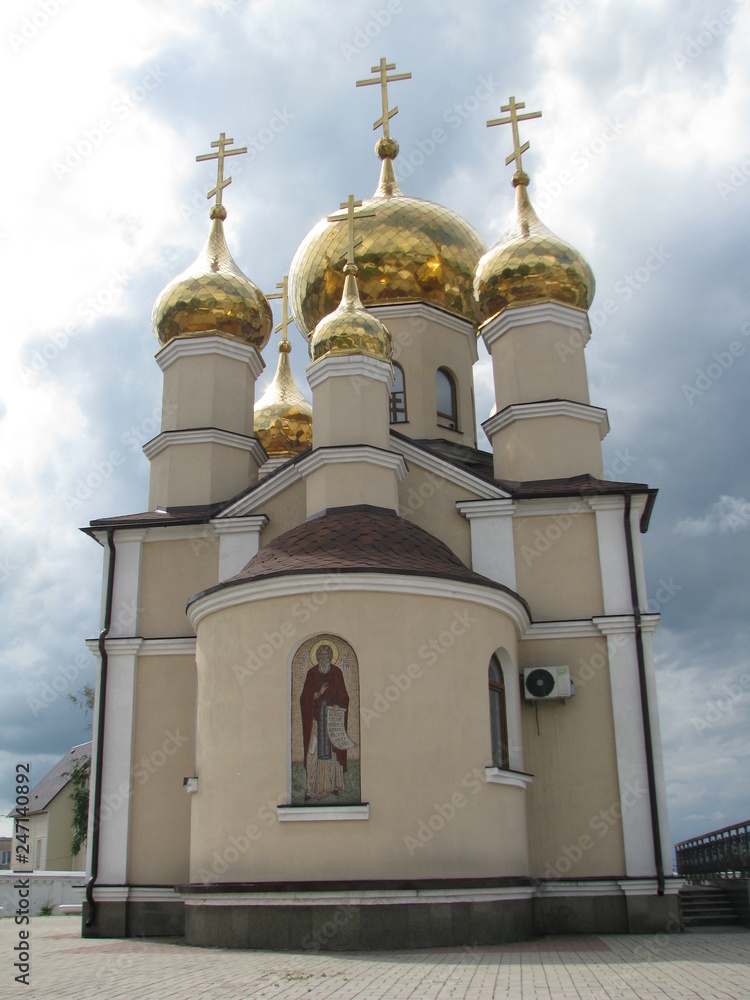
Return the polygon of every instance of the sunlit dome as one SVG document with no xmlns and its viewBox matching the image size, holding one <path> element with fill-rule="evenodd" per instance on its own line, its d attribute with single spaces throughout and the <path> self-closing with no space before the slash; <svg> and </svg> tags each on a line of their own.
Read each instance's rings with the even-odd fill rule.
<svg viewBox="0 0 750 1000">
<path fill-rule="evenodd" d="M 299 389 L 294 378 L 289 361 L 291 343 L 284 338 L 279 344 L 279 361 L 274 379 L 254 408 L 254 431 L 269 457 L 293 457 L 312 445 L 312 407 Z"/>
<path fill-rule="evenodd" d="M 392 356 L 392 341 L 388 329 L 378 318 L 364 308 L 358 291 L 357 266 L 348 263 L 344 268 L 345 278 L 341 301 L 336 309 L 318 323 L 310 341 L 310 353 L 314 362 L 328 356 L 359 355 L 390 361 Z"/>
</svg>

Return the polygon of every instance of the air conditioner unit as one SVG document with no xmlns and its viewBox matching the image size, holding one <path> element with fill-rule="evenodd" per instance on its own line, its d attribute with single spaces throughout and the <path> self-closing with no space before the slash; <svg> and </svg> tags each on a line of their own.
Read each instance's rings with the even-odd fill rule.
<svg viewBox="0 0 750 1000">
<path fill-rule="evenodd" d="M 574 686 L 571 681 L 569 666 L 552 666 L 546 667 L 525 668 L 523 674 L 523 689 L 525 699 L 531 701 L 560 698 L 568 698 L 575 694 Z"/>
</svg>

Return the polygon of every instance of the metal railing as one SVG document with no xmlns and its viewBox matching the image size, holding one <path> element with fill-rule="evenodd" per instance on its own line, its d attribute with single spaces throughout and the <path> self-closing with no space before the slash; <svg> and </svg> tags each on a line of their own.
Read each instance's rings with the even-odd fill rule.
<svg viewBox="0 0 750 1000">
<path fill-rule="evenodd" d="M 675 845 L 677 868 L 677 874 L 692 881 L 714 878 L 750 879 L 750 819 L 748 821 L 708 833 L 699 837 L 684 841 Z"/>
</svg>

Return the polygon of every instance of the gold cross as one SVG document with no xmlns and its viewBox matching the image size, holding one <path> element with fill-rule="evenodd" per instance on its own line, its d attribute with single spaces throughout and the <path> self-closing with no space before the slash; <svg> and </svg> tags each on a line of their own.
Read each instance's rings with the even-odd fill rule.
<svg viewBox="0 0 750 1000">
<path fill-rule="evenodd" d="M 247 147 L 238 148 L 233 150 L 226 150 L 226 147 L 234 142 L 233 138 L 227 139 L 223 131 L 218 140 L 210 142 L 212 150 L 218 148 L 218 152 L 196 156 L 196 161 L 199 162 L 214 159 L 218 159 L 217 170 L 217 183 L 215 188 L 208 192 L 207 197 L 209 199 L 216 195 L 215 206 L 222 206 L 222 190 L 231 183 L 231 176 L 224 180 L 223 174 L 225 157 L 246 153 Z"/>
<path fill-rule="evenodd" d="M 340 204 L 340 209 L 346 210 L 346 215 L 338 213 L 327 217 L 327 221 L 334 222 L 341 222 L 346 221 L 348 225 L 347 234 L 348 241 L 347 258 L 347 266 L 355 264 L 354 253 L 355 249 L 362 243 L 361 239 L 355 242 L 354 237 L 354 220 L 360 218 L 373 217 L 376 213 L 373 211 L 355 213 L 355 209 L 362 206 L 362 201 L 354 201 L 354 197 L 351 193 L 348 197 L 347 202 Z"/>
<path fill-rule="evenodd" d="M 267 299 L 281 299 L 282 305 L 282 320 L 280 324 L 275 327 L 274 332 L 282 331 L 282 341 L 286 342 L 288 338 L 287 335 L 287 329 L 289 321 L 288 312 L 288 276 L 284 276 L 282 282 L 277 283 L 276 287 L 282 289 L 282 291 L 265 295 Z"/>
<path fill-rule="evenodd" d="M 388 103 L 387 84 L 402 80 L 411 79 L 412 73 L 395 74 L 389 77 L 388 72 L 395 69 L 395 63 L 389 65 L 383 56 L 377 66 L 371 67 L 371 72 L 378 74 L 374 79 L 361 80 L 356 82 L 356 87 L 375 84 L 380 84 L 381 88 L 382 110 L 382 117 L 373 124 L 373 131 L 382 125 L 384 137 L 389 138 L 389 120 L 398 113 L 398 105 L 389 110 Z"/>
<path fill-rule="evenodd" d="M 529 141 L 520 146 L 518 130 L 518 122 L 542 117 L 542 111 L 518 115 L 516 111 L 525 108 L 525 102 L 516 103 L 515 97 L 511 96 L 508 105 L 500 107 L 502 112 L 509 112 L 508 117 L 487 121 L 487 127 L 498 125 L 511 124 L 513 133 L 514 152 L 505 159 L 506 166 L 515 160 L 517 171 L 522 171 L 521 155 L 529 149 Z"/>
</svg>

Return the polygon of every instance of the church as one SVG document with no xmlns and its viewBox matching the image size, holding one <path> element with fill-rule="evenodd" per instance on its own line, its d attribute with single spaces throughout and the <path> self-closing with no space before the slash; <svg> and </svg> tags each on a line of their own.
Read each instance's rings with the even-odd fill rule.
<svg viewBox="0 0 750 1000">
<path fill-rule="evenodd" d="M 405 194 L 396 177 L 389 85 L 410 78 L 383 59 L 358 86 L 379 86 L 382 106 L 370 198 L 335 205 L 302 240 L 277 291 L 266 295 L 234 263 L 223 232 L 227 158 L 242 152 L 224 132 L 198 160 L 217 161 L 209 237 L 197 260 L 162 291 L 151 315 L 164 382 L 161 431 L 143 447 L 151 468 L 146 510 L 95 520 L 84 530 L 104 548 L 101 631 L 88 645 L 98 659 L 83 935 L 107 937 L 179 935 L 189 944 L 262 949 L 366 950 L 492 944 L 557 933 L 644 933 L 679 927 L 677 883 L 673 881 L 651 643 L 659 616 L 648 613 L 642 546 L 657 490 L 604 477 L 601 443 L 609 428 L 606 408 L 590 401 L 585 360 L 595 276 L 580 253 L 545 227 L 532 206 L 519 128 L 538 116 L 512 97 L 492 125 L 510 125 L 515 205 L 507 227 L 489 250 L 474 228 L 448 208 Z M 472 379 L 480 336 L 492 359 L 495 405 L 477 430 Z M 291 321 L 306 341 L 308 394 L 297 385 L 289 362 Z M 276 377 L 256 401 L 256 384 L 270 358 L 279 332 Z M 281 323 L 274 329 L 272 298 L 280 298 Z"/>
</svg>

